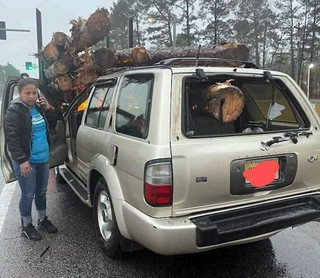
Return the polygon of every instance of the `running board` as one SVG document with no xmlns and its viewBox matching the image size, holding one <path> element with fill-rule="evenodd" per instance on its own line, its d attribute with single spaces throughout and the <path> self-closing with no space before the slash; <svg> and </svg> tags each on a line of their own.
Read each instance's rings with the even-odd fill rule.
<svg viewBox="0 0 320 278">
<path fill-rule="evenodd" d="M 89 199 L 88 198 L 88 193 L 82 182 L 78 179 L 74 173 L 67 168 L 65 167 L 59 167 L 59 171 L 61 175 L 65 180 L 71 188 L 76 194 L 80 199 L 80 200 L 86 204 L 86 205 L 91 206 L 91 203 Z"/>
</svg>

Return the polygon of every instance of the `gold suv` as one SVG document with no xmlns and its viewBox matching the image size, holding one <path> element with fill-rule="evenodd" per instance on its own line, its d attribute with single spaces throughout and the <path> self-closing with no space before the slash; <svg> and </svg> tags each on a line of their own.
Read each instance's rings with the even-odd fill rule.
<svg viewBox="0 0 320 278">
<path fill-rule="evenodd" d="M 249 63 L 237 63 L 216 59 L 201 59 L 197 62 L 190 58 L 165 61 L 153 66 L 128 68 L 100 77 L 75 98 L 64 113 L 59 113 L 60 120 L 53 134 L 53 150 L 50 162 L 52 166 L 62 165 L 57 169 L 57 180 L 67 182 L 85 204 L 93 207 L 95 226 L 99 242 L 107 255 L 113 257 L 124 251 L 143 246 L 157 253 L 168 255 L 200 252 L 231 245 L 242 244 L 265 239 L 286 228 L 320 218 L 320 121 L 305 94 L 289 76 L 283 73 L 258 69 Z M 2 169 L 7 182 L 14 179 L 5 143 L 1 139 Z M 2 118 L 10 100 L 15 96 L 17 79 L 8 81 L 2 105 Z M 43 85 L 40 91 L 59 109 L 59 105 L 50 90 Z"/>
</svg>

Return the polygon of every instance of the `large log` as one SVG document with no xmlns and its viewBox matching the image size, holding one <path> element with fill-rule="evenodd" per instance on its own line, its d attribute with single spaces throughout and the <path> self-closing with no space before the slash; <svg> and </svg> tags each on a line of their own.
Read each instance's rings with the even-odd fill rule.
<svg viewBox="0 0 320 278">
<path fill-rule="evenodd" d="M 151 50 L 146 50 L 146 48 L 142 46 L 136 47 L 117 52 L 116 56 L 118 60 L 118 66 L 139 65 L 149 65 L 168 59 L 185 57 L 183 58 L 192 57 L 197 57 L 198 51 L 198 46 L 190 46 L 162 48 Z M 245 45 L 233 42 L 229 43 L 217 45 L 204 45 L 201 52 L 200 57 L 213 58 L 219 58 L 233 60 L 247 61 L 249 54 L 249 49 Z M 234 63 L 235 67 L 238 63 Z"/>
<path fill-rule="evenodd" d="M 99 77 L 99 75 L 96 71 L 96 69 L 93 63 L 93 59 L 92 55 L 90 55 L 88 48 L 85 48 L 84 54 L 80 55 L 78 58 L 78 67 L 73 73 L 74 77 L 73 80 L 73 84 L 72 91 L 73 91 L 77 94 L 81 92 L 86 86 L 86 84 L 94 80 Z"/>
<path fill-rule="evenodd" d="M 137 65 L 147 65 L 151 63 L 151 57 L 149 53 L 145 47 L 143 46 L 140 46 L 132 48 L 116 52 L 116 56 L 118 61 L 118 65 L 122 66 Z"/>
<path fill-rule="evenodd" d="M 233 42 L 232 43 L 228 43 L 217 45 L 206 45 L 202 46 L 202 51 L 199 57 L 214 58 L 218 58 L 234 60 L 247 61 L 249 56 L 249 49 L 245 45 Z M 194 45 L 195 46 L 189 46 L 162 48 L 157 49 L 148 51 L 151 57 L 151 62 L 156 63 L 162 60 L 180 57 L 197 57 L 198 51 L 198 46 Z"/>
<path fill-rule="evenodd" d="M 100 76 L 94 71 L 86 71 L 85 69 L 81 68 L 77 70 L 75 77 L 74 77 L 72 90 L 76 92 L 77 94 L 79 93 L 85 88 L 86 84 L 98 78 Z"/>
<path fill-rule="evenodd" d="M 245 98 L 243 92 L 237 87 L 230 84 L 232 80 L 228 80 L 223 83 L 218 83 L 213 85 L 209 87 L 201 93 L 202 98 L 205 105 L 203 109 L 209 114 L 220 121 L 225 123 L 235 121 L 239 116 L 242 112 L 245 104 Z"/>
<path fill-rule="evenodd" d="M 101 48 L 91 53 L 93 54 L 91 54 L 92 61 L 96 71 L 99 75 L 105 74 L 108 69 L 112 68 L 117 64 L 117 60 L 114 51 L 108 48 Z"/>
<path fill-rule="evenodd" d="M 91 46 L 95 44 L 101 40 L 109 34 L 110 28 L 110 15 L 107 9 L 102 8 L 97 10 L 96 12 L 91 15 L 87 21 L 81 18 L 77 20 L 71 20 L 70 22 L 72 25 L 71 31 L 70 46 L 72 50 L 76 53 L 82 51 L 86 48 Z"/>
<path fill-rule="evenodd" d="M 47 79 L 48 80 L 52 80 L 56 78 L 57 76 L 67 74 L 70 70 L 74 68 L 74 63 L 73 58 L 70 53 L 64 53 L 64 54 L 61 59 L 60 59 L 55 62 L 45 70 L 45 76 Z"/>
<path fill-rule="evenodd" d="M 58 59 L 59 55 L 59 51 L 57 45 L 55 43 L 51 42 L 50 41 L 42 50 L 42 55 L 45 60 L 50 63 L 54 62 Z"/>
<path fill-rule="evenodd" d="M 52 41 L 55 45 L 59 46 L 64 47 L 69 40 L 69 38 L 65 33 L 61 32 L 55 32 L 52 37 Z"/>
<path fill-rule="evenodd" d="M 110 28 L 110 15 L 107 9 L 103 8 L 99 9 L 97 9 L 95 13 L 91 14 L 86 23 L 86 27 L 88 32 L 94 35 L 94 38 L 98 41 L 102 40 L 105 36 L 109 34 Z"/>
<path fill-rule="evenodd" d="M 63 92 L 66 91 L 71 90 L 73 84 L 72 80 L 69 75 L 65 74 L 60 76 L 55 80 L 55 81 L 57 85 L 59 90 Z"/>
</svg>

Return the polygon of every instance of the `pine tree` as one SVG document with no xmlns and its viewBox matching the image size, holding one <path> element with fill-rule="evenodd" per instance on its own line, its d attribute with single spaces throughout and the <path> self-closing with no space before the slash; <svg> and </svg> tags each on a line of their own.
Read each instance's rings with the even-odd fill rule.
<svg viewBox="0 0 320 278">
<path fill-rule="evenodd" d="M 129 19 L 133 18 L 134 25 L 133 23 L 134 32 L 133 37 L 134 41 L 134 45 L 139 45 L 144 44 L 145 40 L 145 31 L 142 24 L 145 19 L 144 13 L 146 9 L 143 0 L 118 0 L 118 3 L 113 2 L 113 6 L 111 9 L 111 33 L 110 35 L 113 47 L 119 50 L 128 48 L 128 27 Z"/>
<path fill-rule="evenodd" d="M 272 11 L 268 0 L 243 0 L 239 1 L 234 1 L 232 2 L 237 8 L 234 13 L 235 13 L 237 21 L 234 22 L 234 30 L 236 38 L 241 38 L 241 42 L 245 43 L 251 50 L 251 55 L 255 62 L 259 66 L 265 66 L 266 62 L 268 39 L 270 32 L 272 29 L 272 19 L 274 16 Z"/>
<path fill-rule="evenodd" d="M 183 24 L 182 33 L 177 36 L 177 45 L 181 46 L 185 45 L 190 46 L 195 40 L 195 32 L 192 31 L 196 29 L 195 23 L 194 23 L 197 18 L 196 19 L 195 12 L 195 4 L 198 0 L 179 0 L 178 6 L 182 11 L 182 16 L 181 21 Z"/>
<path fill-rule="evenodd" d="M 281 0 L 278 2 L 276 2 L 276 7 L 279 11 L 278 15 L 281 25 L 280 31 L 283 31 L 285 34 L 285 38 L 287 42 L 290 54 L 290 59 L 291 67 L 290 74 L 292 78 L 296 78 L 295 72 L 296 64 L 296 59 L 297 55 L 296 50 L 296 29 L 298 21 L 299 9 L 297 5 L 294 0 Z"/>
<path fill-rule="evenodd" d="M 111 21 L 111 26 L 110 37 L 112 45 L 114 48 L 119 50 L 128 48 L 128 21 L 131 15 L 128 3 L 128 0 L 118 0 L 117 4 L 114 2 L 112 7 L 111 8 L 111 13 L 110 17 Z"/>
<path fill-rule="evenodd" d="M 175 25 L 181 21 L 180 17 L 177 13 L 178 0 L 145 0 L 144 4 L 147 7 L 148 19 L 151 23 L 147 29 L 149 35 L 149 39 L 154 45 L 159 46 L 173 46 L 174 42 L 173 41 L 173 33 Z"/>
<path fill-rule="evenodd" d="M 210 43 L 215 44 L 228 40 L 228 34 L 231 33 L 229 24 L 227 22 L 228 17 L 230 13 L 230 0 L 200 0 L 200 10 L 199 15 L 203 20 L 206 26 L 202 33 L 203 38 Z"/>
<path fill-rule="evenodd" d="M 310 62 L 314 61 L 315 58 L 319 55 L 318 50 L 319 52 L 319 38 L 320 28 L 319 30 L 320 22 L 320 1 L 318 0 L 308 0 L 310 1 L 306 1 L 307 7 L 309 8 L 310 14 L 310 43 L 309 41 L 310 47 Z"/>
</svg>

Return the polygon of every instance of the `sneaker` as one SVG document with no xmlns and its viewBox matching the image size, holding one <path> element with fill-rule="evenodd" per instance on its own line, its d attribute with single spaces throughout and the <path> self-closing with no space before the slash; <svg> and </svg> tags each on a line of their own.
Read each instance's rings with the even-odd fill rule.
<svg viewBox="0 0 320 278">
<path fill-rule="evenodd" d="M 34 241 L 38 241 L 42 239 L 42 237 L 31 223 L 26 227 L 22 227 L 22 231 L 21 236 L 25 237 L 30 240 Z"/>
<path fill-rule="evenodd" d="M 47 217 L 45 217 L 42 221 L 38 220 L 38 229 L 41 229 L 49 233 L 56 233 L 58 230 L 57 229 Z"/>
</svg>

